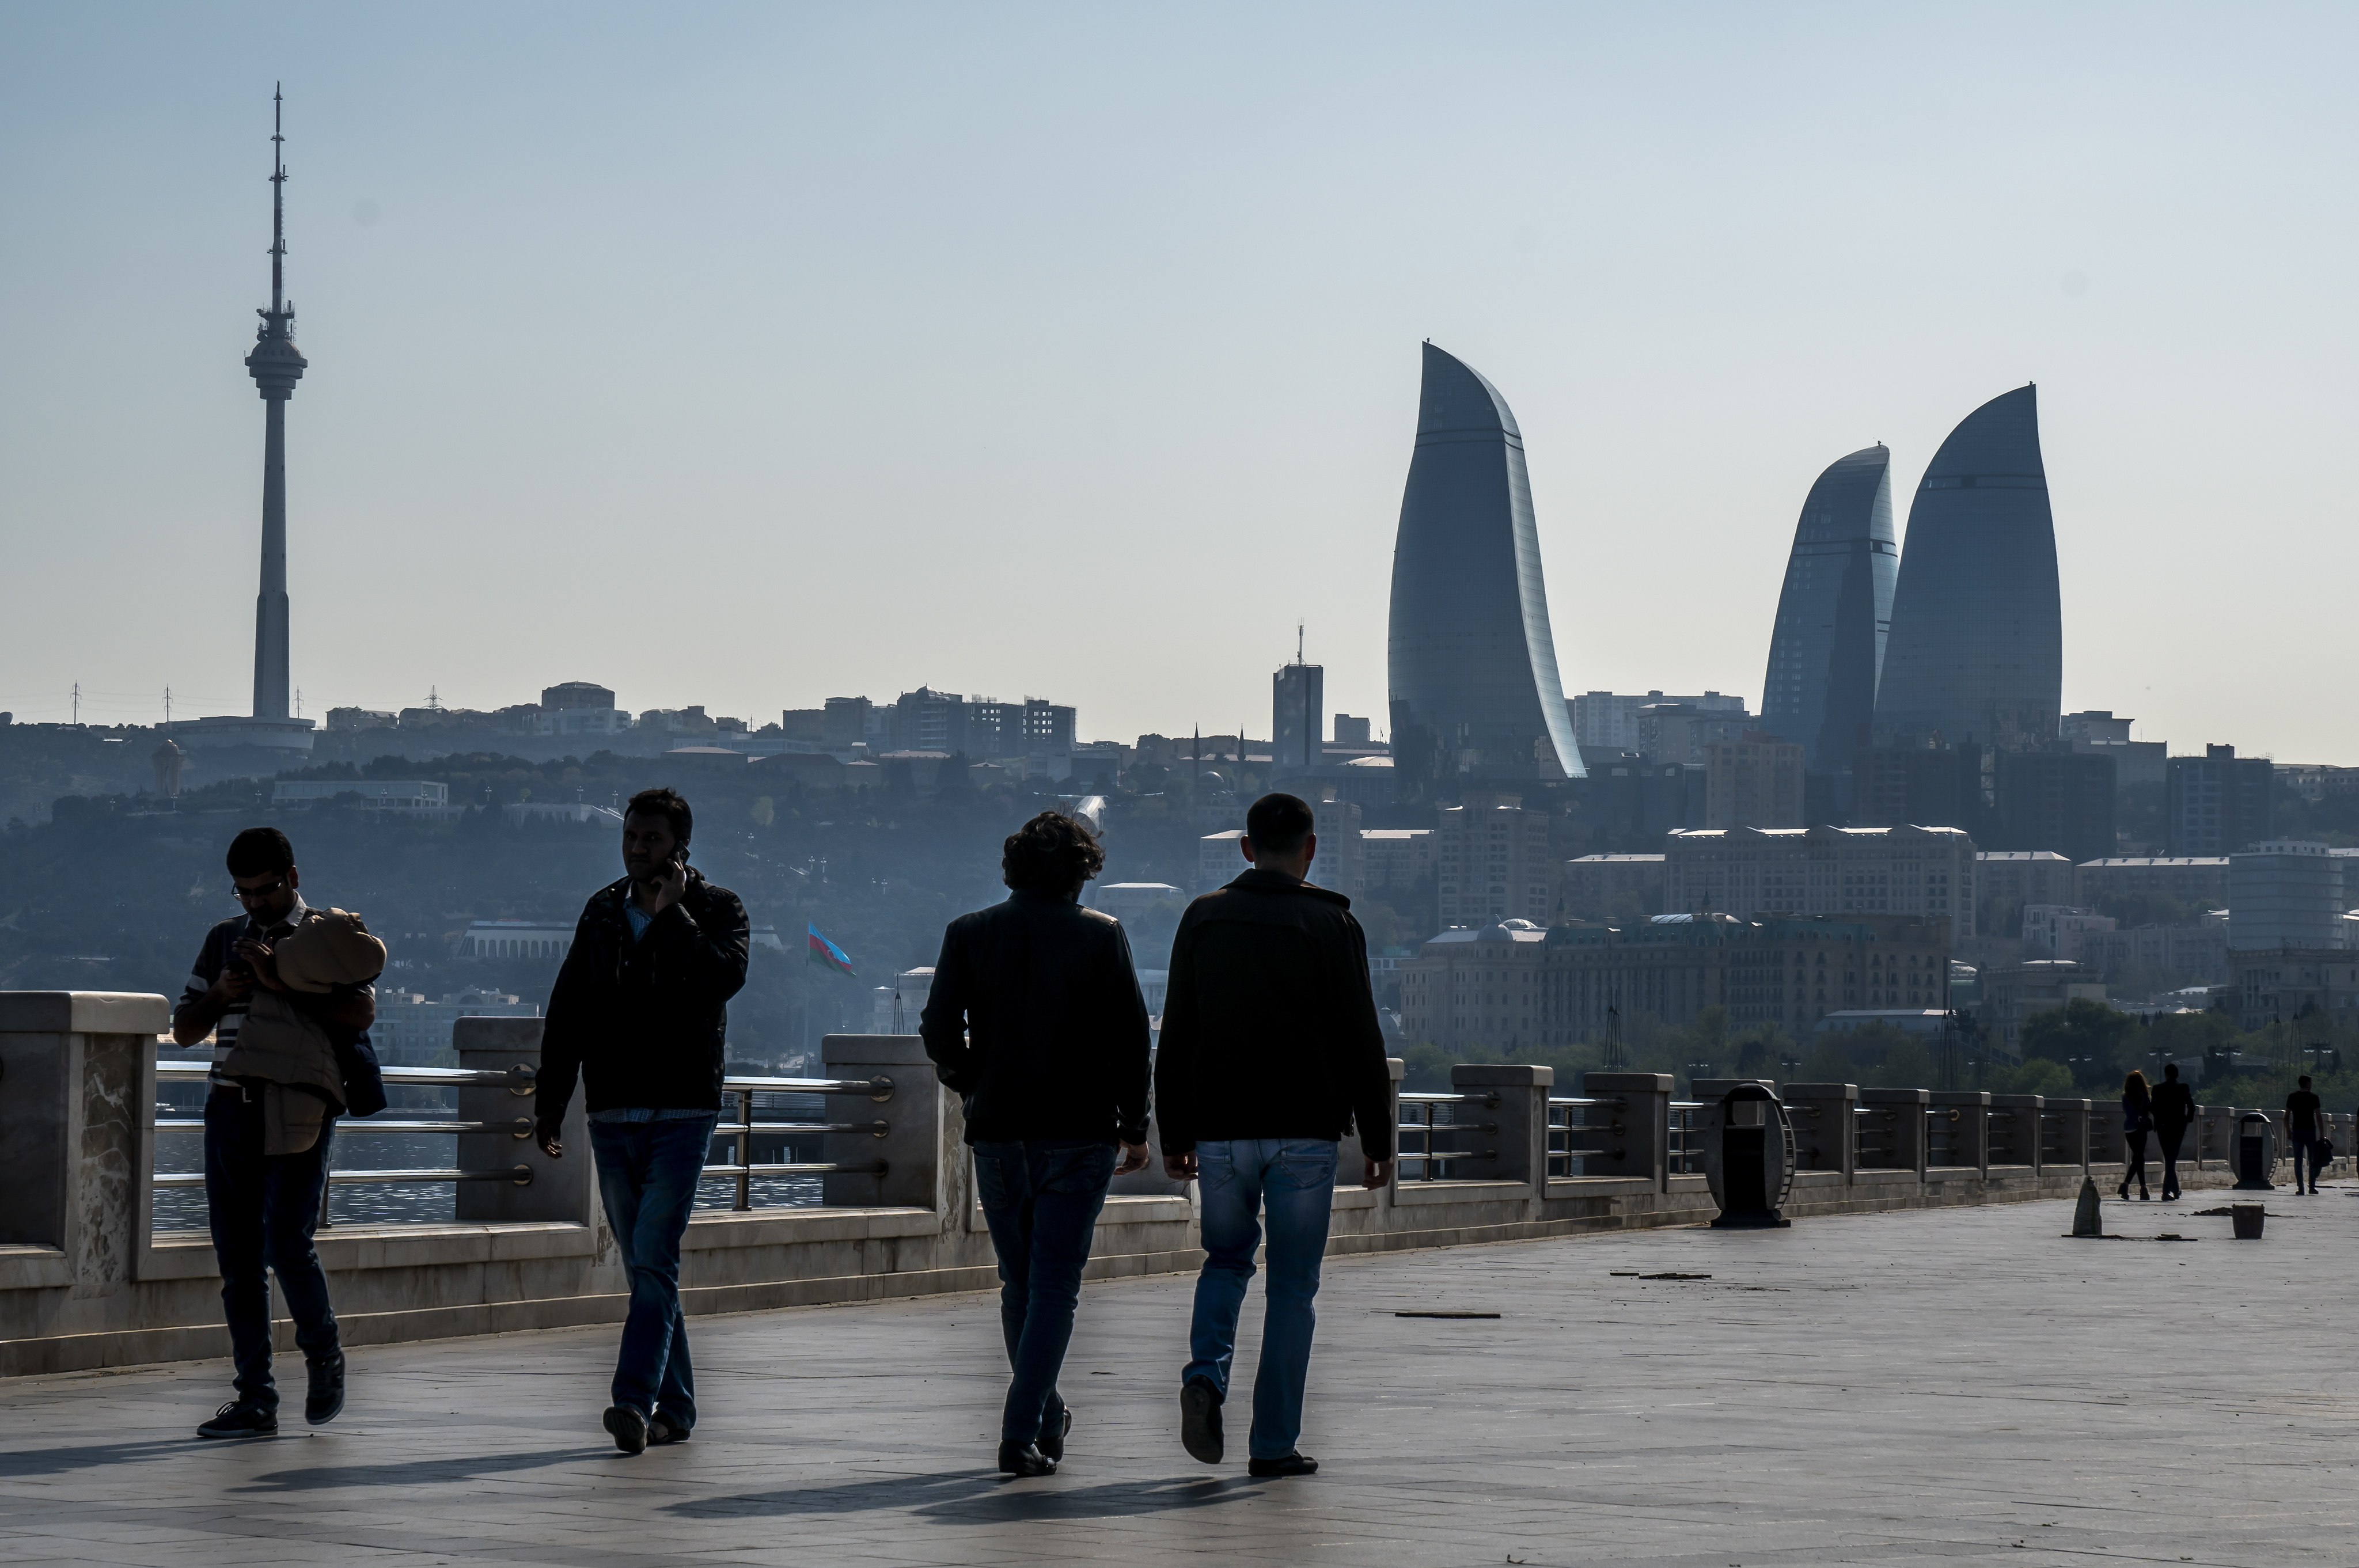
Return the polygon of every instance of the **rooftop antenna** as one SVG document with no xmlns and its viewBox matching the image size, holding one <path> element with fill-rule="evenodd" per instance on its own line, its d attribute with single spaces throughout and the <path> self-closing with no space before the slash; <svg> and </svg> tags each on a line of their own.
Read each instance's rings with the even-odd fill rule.
<svg viewBox="0 0 2359 1568">
<path fill-rule="evenodd" d="M 1296 664 L 1299 665 L 1305 663 L 1304 653 L 1304 622 L 1298 622 L 1298 651 Z"/>
<path fill-rule="evenodd" d="M 274 173 L 269 178 L 274 187 L 274 233 L 270 254 L 272 260 L 272 303 L 264 319 L 275 329 L 274 335 L 285 335 L 291 323 L 291 310 L 285 304 L 283 282 L 283 260 L 286 253 L 283 211 L 284 184 L 288 177 L 283 161 L 283 83 L 274 83 Z"/>
</svg>

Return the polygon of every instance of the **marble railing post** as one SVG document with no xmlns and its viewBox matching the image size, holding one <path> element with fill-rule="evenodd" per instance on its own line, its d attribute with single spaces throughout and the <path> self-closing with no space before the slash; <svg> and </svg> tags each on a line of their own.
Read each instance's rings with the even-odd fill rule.
<svg viewBox="0 0 2359 1568">
<path fill-rule="evenodd" d="M 1364 1173 L 1365 1153 L 1359 1129 L 1354 1125 L 1339 1142 L 1336 1181 L 1339 1188 L 1358 1188 Z M 1394 1147 L 1397 1155 L 1400 1148 L 1397 1131 L 1399 1120 L 1398 1098 L 1406 1070 L 1405 1058 L 1386 1057 L 1390 1091 L 1389 1118 L 1395 1129 Z M 1400 1179 L 1400 1168 L 1397 1162 L 1391 1173 L 1391 1182 L 1396 1185 Z M 1183 1195 L 1188 1191 L 1185 1184 L 1180 1184 L 1171 1190 Z"/>
<path fill-rule="evenodd" d="M 1878 1114 L 1861 1118 L 1863 1133 L 1872 1133 L 1883 1149 L 1877 1168 L 1912 1170 L 1921 1176 L 1928 1167 L 1926 1113 L 1930 1094 L 1928 1090 L 1909 1088 L 1864 1088 L 1859 1092 L 1862 1108 Z"/>
<path fill-rule="evenodd" d="M 1587 1108 L 1584 1125 L 1606 1134 L 1594 1140 L 1596 1150 L 1582 1149 L 1584 1173 L 1591 1176 L 1643 1177 L 1667 1191 L 1669 1111 L 1674 1080 L 1671 1074 L 1595 1071 L 1582 1074 L 1578 1096 L 1611 1103 Z"/>
<path fill-rule="evenodd" d="M 1799 1083 L 1787 1085 L 1783 1098 L 1794 1129 L 1798 1171 L 1839 1172 L 1848 1180 L 1857 1168 L 1855 1127 L 1860 1091 L 1856 1085 L 1835 1083 Z"/>
<path fill-rule="evenodd" d="M 456 1163 L 461 1170 L 507 1172 L 523 1165 L 532 1175 L 528 1184 L 490 1180 L 462 1182 L 458 1186 L 456 1217 L 465 1223 L 555 1222 L 590 1224 L 595 1201 L 594 1162 L 585 1119 L 587 1098 L 578 1079 L 560 1133 L 564 1154 L 552 1162 L 534 1140 L 507 1130 L 459 1135 Z M 506 1073 L 519 1066 L 538 1069 L 543 1019 L 464 1015 L 453 1022 L 453 1047 L 462 1068 Z M 514 1084 L 462 1086 L 456 1094 L 457 1116 L 468 1121 L 531 1121 L 536 1112 L 532 1081 L 521 1077 Z M 391 1094 L 397 1103 L 406 1091 L 393 1086 Z M 402 1114 L 397 1105 L 386 1115 Z"/>
<path fill-rule="evenodd" d="M 0 1243 L 57 1249 L 63 1277 L 76 1297 L 114 1295 L 130 1283 L 149 1219 L 156 1036 L 170 1026 L 167 999 L 147 993 L 0 991 Z"/>
<path fill-rule="evenodd" d="M 2085 1169 L 2089 1162 L 2089 1109 L 2091 1102 L 2085 1098 L 2050 1098 L 2045 1103 L 2046 1119 L 2056 1130 L 2056 1152 L 2052 1158 L 2043 1158 L 2043 1164 L 2060 1168 L 2071 1167 Z"/>
<path fill-rule="evenodd" d="M 883 1175 L 832 1173 L 822 1177 L 822 1200 L 828 1206 L 886 1206 L 926 1208 L 948 1215 L 953 1210 L 955 1173 L 964 1164 L 961 1119 L 944 1109 L 948 1099 L 919 1036 L 830 1034 L 822 1039 L 823 1076 L 833 1078 L 891 1079 L 891 1095 L 881 1102 L 866 1095 L 828 1095 L 824 1119 L 831 1122 L 887 1121 L 888 1134 L 880 1140 L 868 1133 L 827 1134 L 823 1141 L 826 1161 L 849 1164 L 886 1163 Z"/>
<path fill-rule="evenodd" d="M 1546 1065 L 1458 1064 L 1451 1066 L 1452 1091 L 1473 1097 L 1495 1096 L 1497 1106 L 1488 1108 L 1472 1106 L 1456 1108 L 1465 1119 L 1496 1125 L 1496 1136 L 1475 1138 L 1475 1145 L 1496 1150 L 1493 1159 L 1471 1158 L 1454 1162 L 1462 1179 L 1527 1183 L 1538 1193 L 1547 1182 L 1548 1102 L 1554 1082 L 1554 1068 Z"/>
</svg>

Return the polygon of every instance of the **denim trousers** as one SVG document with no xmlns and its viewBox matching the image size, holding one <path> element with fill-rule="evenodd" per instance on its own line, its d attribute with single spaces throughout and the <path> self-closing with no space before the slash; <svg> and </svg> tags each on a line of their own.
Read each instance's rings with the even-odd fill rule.
<svg viewBox="0 0 2359 1568">
<path fill-rule="evenodd" d="M 324 1358 L 339 1350 L 339 1329 L 313 1241 L 330 1163 L 334 1121 L 328 1117 L 312 1149 L 298 1155 L 265 1155 L 263 1093 L 216 1086 L 204 1105 L 205 1184 L 210 1229 L 223 1280 L 223 1295 L 233 1352 L 235 1390 L 240 1399 L 275 1411 L 279 1403 L 272 1372 L 272 1330 L 268 1272 L 273 1271 L 297 1329 L 297 1342 L 308 1360 Z"/>
<path fill-rule="evenodd" d="M 1253 1275 L 1265 1211 L 1267 1223 L 1266 1303 L 1263 1336 L 1255 1383 L 1249 1455 L 1274 1459 L 1294 1452 L 1299 1442 L 1322 1260 L 1330 1226 L 1339 1145 L 1332 1140 L 1215 1140 L 1198 1144 L 1201 1238 L 1207 1255 L 1195 1290 L 1190 1352 L 1181 1382 L 1206 1377 L 1226 1400 L 1239 1314 Z"/>
<path fill-rule="evenodd" d="M 2186 1128 L 2185 1124 L 2158 1122 L 2155 1130 L 2156 1145 L 2163 1163 L 2162 1184 L 2166 1194 L 2177 1195 L 2181 1191 L 2177 1170 Z"/>
<path fill-rule="evenodd" d="M 1058 1141 L 1018 1142 L 977 1142 L 973 1149 L 978 1187 L 1002 1280 L 1001 1321 L 1013 1375 L 1003 1411 L 1001 1441 L 1032 1444 L 1053 1418 L 1060 1422 L 1065 1404 L 1056 1386 L 1071 1336 L 1083 1271 L 1115 1163 L 1114 1146 L 1102 1141 Z"/>
<path fill-rule="evenodd" d="M 679 1294 L 681 1246 L 717 1119 L 717 1114 L 636 1122 L 591 1122 L 589 1130 L 603 1207 L 630 1281 L 630 1298 L 612 1390 L 612 1401 L 651 1416 L 658 1412 L 674 1430 L 688 1432 L 696 1421 L 692 1368 Z"/>
</svg>

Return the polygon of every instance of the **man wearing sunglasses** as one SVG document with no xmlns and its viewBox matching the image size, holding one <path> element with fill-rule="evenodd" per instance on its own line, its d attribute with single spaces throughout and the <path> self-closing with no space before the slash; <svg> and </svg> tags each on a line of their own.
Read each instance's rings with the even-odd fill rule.
<svg viewBox="0 0 2359 1568">
<path fill-rule="evenodd" d="M 173 1039 L 185 1046 L 213 1037 L 214 1068 L 204 1116 L 207 1200 L 235 1368 L 235 1397 L 198 1430 L 206 1439 L 276 1436 L 278 1397 L 271 1371 L 272 1333 L 267 1271 L 276 1271 L 308 1368 L 306 1421 L 320 1425 L 335 1418 L 344 1401 L 344 1361 L 325 1278 L 312 1242 L 327 1179 L 334 1118 L 329 1115 L 311 1147 L 299 1153 L 266 1153 L 264 1098 L 256 1086 L 224 1073 L 258 985 L 281 993 L 335 1038 L 349 1085 L 357 1070 L 375 1081 L 364 1034 L 375 1013 L 371 985 L 338 986 L 323 995 L 298 995 L 277 979 L 273 946 L 308 915 L 289 841 L 277 828 L 251 827 L 235 836 L 226 855 L 233 892 L 245 910 L 210 931 L 173 1016 Z M 355 1051 L 369 1065 L 357 1069 L 350 1057 Z"/>
</svg>

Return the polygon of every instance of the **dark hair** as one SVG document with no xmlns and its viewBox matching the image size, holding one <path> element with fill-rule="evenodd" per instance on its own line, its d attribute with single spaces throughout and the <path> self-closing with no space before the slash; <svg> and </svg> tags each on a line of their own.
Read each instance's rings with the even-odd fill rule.
<svg viewBox="0 0 2359 1568">
<path fill-rule="evenodd" d="M 684 846 L 690 841 L 692 832 L 692 813 L 688 802 L 673 789 L 664 786 L 642 790 L 630 798 L 625 816 L 658 816 L 666 818 L 676 839 Z"/>
<path fill-rule="evenodd" d="M 2133 1068 L 2126 1076 L 2124 1086 L 2124 1093 L 2126 1098 L 2142 1100 L 2150 1097 L 2147 1082 L 2141 1071 Z"/>
<path fill-rule="evenodd" d="M 247 877 L 290 870 L 296 864 L 291 844 L 284 833 L 276 827 L 255 827 L 240 831 L 233 839 L 226 855 L 227 868 L 233 877 Z"/>
<path fill-rule="evenodd" d="M 1314 816 L 1309 805 L 1296 795 L 1274 792 L 1258 798 L 1249 809 L 1246 817 L 1246 834 L 1257 854 L 1288 856 L 1298 851 L 1314 830 Z"/>
<path fill-rule="evenodd" d="M 2179 1077 L 2179 1068 L 2175 1063 L 2166 1063 L 2163 1067 L 2163 1071 L 2167 1079 L 2175 1080 Z"/>
<path fill-rule="evenodd" d="M 2302 1076 L 2298 1078 L 2298 1087 L 2308 1089 L 2311 1085 L 2311 1078 L 2308 1076 Z"/>
<path fill-rule="evenodd" d="M 1097 875 L 1104 862 L 1103 851 L 1096 838 L 1084 824 L 1056 811 L 1043 811 L 1005 839 L 1003 847 L 1003 881 L 1011 889 L 1065 892 Z"/>
</svg>

